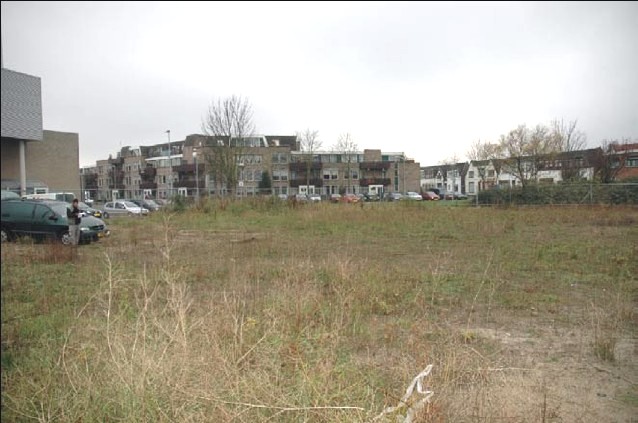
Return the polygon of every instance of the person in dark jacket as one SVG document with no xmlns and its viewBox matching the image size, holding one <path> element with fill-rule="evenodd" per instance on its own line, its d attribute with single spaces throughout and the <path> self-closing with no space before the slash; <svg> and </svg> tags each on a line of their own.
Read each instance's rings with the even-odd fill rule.
<svg viewBox="0 0 638 423">
<path fill-rule="evenodd" d="M 69 232 L 73 245 L 79 245 L 80 235 L 81 212 L 78 207 L 78 200 L 77 198 L 73 200 L 71 209 L 67 208 L 67 216 L 69 228 Z"/>
</svg>

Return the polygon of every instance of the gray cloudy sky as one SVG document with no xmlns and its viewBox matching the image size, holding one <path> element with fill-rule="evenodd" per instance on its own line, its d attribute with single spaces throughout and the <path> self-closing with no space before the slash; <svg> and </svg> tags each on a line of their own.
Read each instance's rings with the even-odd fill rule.
<svg viewBox="0 0 638 423">
<path fill-rule="evenodd" d="M 402 151 L 428 166 L 455 155 L 463 159 L 471 143 L 477 139 L 492 140 L 521 124 L 548 123 L 552 118 L 578 119 L 580 129 L 587 134 L 589 146 L 598 146 L 603 138 L 638 137 L 638 3 L 359 3 L 279 3 L 97 2 L 75 3 L 2 2 L 1 11 L 4 67 L 42 77 L 44 128 L 80 133 L 80 165 L 90 165 L 127 145 L 145 145 L 167 141 L 165 130 L 170 128 L 173 141 L 201 131 L 201 121 L 212 99 L 236 94 L 248 97 L 253 106 L 258 133 L 284 135 L 308 128 L 319 130 L 324 147 L 333 146 L 339 134 L 350 131 L 360 148 L 380 148 L 386 151 Z"/>
</svg>

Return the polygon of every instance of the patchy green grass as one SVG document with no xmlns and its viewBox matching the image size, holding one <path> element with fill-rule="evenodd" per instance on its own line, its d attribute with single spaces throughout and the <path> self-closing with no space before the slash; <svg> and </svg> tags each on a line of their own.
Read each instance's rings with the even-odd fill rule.
<svg viewBox="0 0 638 423">
<path fill-rule="evenodd" d="M 344 421 L 369 421 L 385 407 L 396 405 L 412 378 L 430 363 L 435 367 L 427 383 L 436 394 L 421 413 L 418 421 L 548 421 L 552 419 L 595 421 L 600 414 L 579 415 L 586 398 L 560 402 L 560 389 L 586 382 L 591 374 L 581 370 L 584 363 L 611 366 L 636 381 L 636 366 L 615 348 L 619 339 L 636 339 L 638 211 L 630 208 L 472 208 L 460 202 L 452 204 L 412 203 L 349 205 L 318 204 L 293 207 L 283 202 L 249 201 L 241 203 L 205 202 L 174 216 L 163 213 L 140 219 L 111 218 L 112 237 L 79 249 L 77 256 L 62 246 L 21 243 L 2 245 L 2 417 L 8 421 Z M 620 408 L 598 408 L 621 419 L 636 411 L 629 386 L 620 386 L 627 394 Z M 564 378 L 550 377 L 546 366 L 563 369 Z"/>
</svg>

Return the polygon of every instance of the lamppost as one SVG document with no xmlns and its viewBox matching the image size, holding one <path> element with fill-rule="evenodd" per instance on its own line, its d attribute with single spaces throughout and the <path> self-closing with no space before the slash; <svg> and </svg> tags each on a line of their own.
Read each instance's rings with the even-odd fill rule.
<svg viewBox="0 0 638 423">
<path fill-rule="evenodd" d="M 166 131 L 168 138 L 168 149 L 169 171 L 169 185 L 168 183 L 169 189 L 169 200 L 172 196 L 173 174 L 172 170 L 171 145 L 170 134 L 170 130 L 171 129 L 167 130 Z"/>
<path fill-rule="evenodd" d="M 240 175 L 240 179 L 238 183 L 238 187 L 242 189 L 238 192 L 240 198 L 243 197 L 244 191 L 244 166 L 245 166 L 244 162 L 240 162 L 239 165 L 240 170 L 239 175 Z"/>
<path fill-rule="evenodd" d="M 193 154 L 196 172 L 196 198 L 198 202 L 199 200 L 200 195 L 199 188 L 199 178 L 198 167 L 197 158 L 197 154 L 196 150 Z"/>
</svg>

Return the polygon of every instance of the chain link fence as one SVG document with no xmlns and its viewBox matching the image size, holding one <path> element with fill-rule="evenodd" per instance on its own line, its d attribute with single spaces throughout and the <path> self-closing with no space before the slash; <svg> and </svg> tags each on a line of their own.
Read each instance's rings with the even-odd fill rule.
<svg viewBox="0 0 638 423">
<path fill-rule="evenodd" d="M 478 205 L 586 205 L 590 204 L 607 205 L 618 205 L 623 204 L 638 205 L 638 183 L 590 184 L 582 184 L 537 184 L 524 187 L 504 188 L 497 188 L 484 191 L 470 199 Z"/>
</svg>

